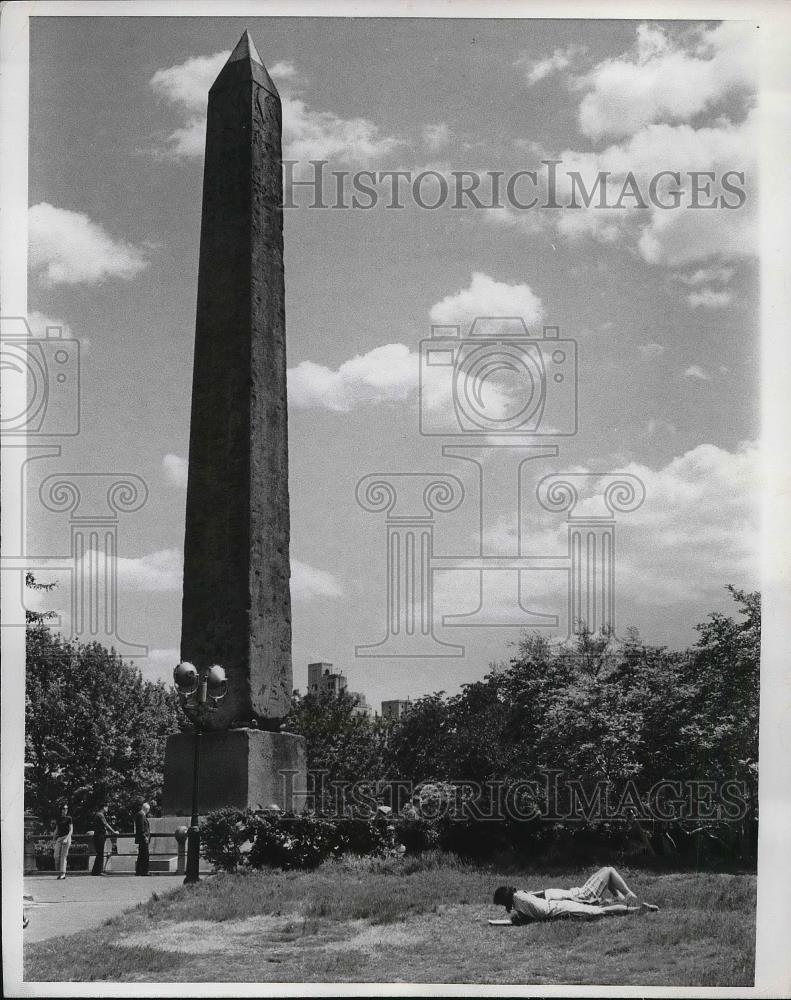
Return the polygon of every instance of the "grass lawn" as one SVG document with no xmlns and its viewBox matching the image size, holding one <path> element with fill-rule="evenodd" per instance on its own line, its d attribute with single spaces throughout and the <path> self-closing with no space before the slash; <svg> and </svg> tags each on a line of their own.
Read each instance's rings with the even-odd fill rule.
<svg viewBox="0 0 791 1000">
<path fill-rule="evenodd" d="M 606 919 L 591 923 L 562 922 L 514 927 L 488 926 L 487 917 L 506 915 L 490 903 L 493 887 L 504 882 L 527 888 L 580 885 L 591 871 L 501 873 L 491 868 L 464 864 L 451 857 L 429 855 L 397 861 L 350 859 L 326 863 L 315 872 L 254 872 L 215 876 L 194 887 L 181 887 L 107 922 L 103 927 L 25 947 L 26 981 L 219 982 L 389 982 L 747 986 L 753 983 L 756 881 L 754 875 L 658 874 L 622 868 L 626 880 L 642 897 L 661 906 L 660 913 Z"/>
</svg>

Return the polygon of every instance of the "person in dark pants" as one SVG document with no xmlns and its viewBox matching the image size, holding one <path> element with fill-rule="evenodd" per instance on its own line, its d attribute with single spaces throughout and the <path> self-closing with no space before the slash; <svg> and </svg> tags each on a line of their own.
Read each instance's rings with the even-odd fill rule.
<svg viewBox="0 0 791 1000">
<path fill-rule="evenodd" d="M 104 868 L 105 852 L 105 842 L 108 836 L 118 836 L 118 831 L 113 829 L 106 817 L 107 803 L 102 803 L 93 818 L 93 842 L 95 857 L 91 874 L 95 876 L 105 876 Z"/>
<path fill-rule="evenodd" d="M 149 876 L 149 858 L 150 824 L 148 818 L 151 806 L 145 801 L 135 816 L 135 842 L 138 847 L 138 854 L 135 872 L 137 876 Z"/>
</svg>

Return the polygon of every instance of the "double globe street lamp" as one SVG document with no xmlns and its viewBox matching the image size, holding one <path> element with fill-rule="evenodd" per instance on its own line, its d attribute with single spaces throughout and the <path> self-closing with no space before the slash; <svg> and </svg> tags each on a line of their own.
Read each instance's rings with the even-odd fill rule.
<svg viewBox="0 0 791 1000">
<path fill-rule="evenodd" d="M 218 702 L 227 694 L 227 680 L 225 671 L 222 666 L 215 664 L 199 671 L 191 662 L 178 663 L 174 670 L 174 684 L 182 697 L 185 711 L 189 705 L 191 712 L 186 712 L 192 719 L 194 727 L 193 779 L 191 824 L 187 834 L 187 854 L 185 884 L 200 882 L 199 871 L 200 842 L 198 797 L 199 791 L 200 756 L 200 743 L 208 712 L 216 711 Z"/>
</svg>

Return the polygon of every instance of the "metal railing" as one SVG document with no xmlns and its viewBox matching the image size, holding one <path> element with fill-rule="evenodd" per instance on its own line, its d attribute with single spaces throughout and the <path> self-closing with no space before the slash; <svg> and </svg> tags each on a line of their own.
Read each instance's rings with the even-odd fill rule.
<svg viewBox="0 0 791 1000">
<path fill-rule="evenodd" d="M 174 831 L 151 832 L 149 855 L 151 866 L 157 869 L 157 874 L 184 874 L 186 859 L 186 844 L 177 840 Z M 129 832 L 106 838 L 104 870 L 112 874 L 112 863 L 114 858 L 138 858 L 137 846 L 134 842 L 135 832 Z M 95 858 L 93 834 L 74 834 L 67 864 L 70 872 L 88 871 L 90 859 Z M 54 871 L 54 861 L 52 867 L 40 867 L 37 859 L 42 856 L 37 849 L 44 845 L 53 845 L 53 836 L 48 834 L 25 835 L 24 869 L 26 873 L 45 872 Z M 176 859 L 176 870 L 160 871 L 156 861 L 163 858 Z M 168 850 L 151 850 L 156 840 L 161 841 L 176 841 L 176 848 Z M 130 850 L 118 850 L 118 841 L 128 841 Z M 88 850 L 73 851 L 76 845 L 86 845 Z M 84 859 L 84 864 L 76 859 Z"/>
</svg>

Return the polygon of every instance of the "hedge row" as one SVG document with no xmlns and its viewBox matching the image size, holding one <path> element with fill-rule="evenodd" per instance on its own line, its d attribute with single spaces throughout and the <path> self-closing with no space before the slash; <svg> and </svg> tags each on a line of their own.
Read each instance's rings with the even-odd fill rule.
<svg viewBox="0 0 791 1000">
<path fill-rule="evenodd" d="M 209 814 L 200 825 L 202 853 L 207 860 L 221 870 L 233 871 L 242 866 L 257 868 L 269 867 L 310 869 L 318 866 L 322 861 L 348 853 L 360 855 L 381 856 L 398 853 L 394 825 L 379 815 L 370 819 L 346 818 L 330 820 L 308 814 L 299 815 L 279 813 L 273 810 L 254 812 L 250 810 L 222 809 Z"/>
</svg>

